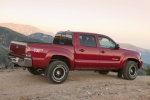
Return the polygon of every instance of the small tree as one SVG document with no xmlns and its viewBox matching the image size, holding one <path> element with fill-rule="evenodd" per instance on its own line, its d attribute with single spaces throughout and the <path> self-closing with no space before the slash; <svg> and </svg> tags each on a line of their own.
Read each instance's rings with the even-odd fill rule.
<svg viewBox="0 0 150 100">
<path fill-rule="evenodd" d="M 146 75 L 150 75 L 150 65 L 147 65 L 146 74 Z"/>
</svg>

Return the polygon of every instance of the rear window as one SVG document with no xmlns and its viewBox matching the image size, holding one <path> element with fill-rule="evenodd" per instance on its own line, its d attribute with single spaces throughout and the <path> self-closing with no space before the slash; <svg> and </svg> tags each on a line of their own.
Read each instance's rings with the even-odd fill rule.
<svg viewBox="0 0 150 100">
<path fill-rule="evenodd" d="M 72 45 L 72 34 L 65 34 L 57 33 L 54 39 L 53 44 L 57 44 L 66 45 Z"/>
</svg>

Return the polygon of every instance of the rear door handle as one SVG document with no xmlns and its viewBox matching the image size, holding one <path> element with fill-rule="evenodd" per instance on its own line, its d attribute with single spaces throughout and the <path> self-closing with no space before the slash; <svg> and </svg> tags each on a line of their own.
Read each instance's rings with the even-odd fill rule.
<svg viewBox="0 0 150 100">
<path fill-rule="evenodd" d="M 81 49 L 78 51 L 83 52 L 84 52 L 84 49 Z"/>
<path fill-rule="evenodd" d="M 101 53 L 105 53 L 105 51 L 101 51 Z"/>
</svg>

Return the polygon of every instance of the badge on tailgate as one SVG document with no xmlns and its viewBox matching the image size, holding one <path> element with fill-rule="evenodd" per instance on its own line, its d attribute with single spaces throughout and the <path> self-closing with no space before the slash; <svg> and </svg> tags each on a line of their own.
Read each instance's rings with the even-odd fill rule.
<svg viewBox="0 0 150 100">
<path fill-rule="evenodd" d="M 39 53 L 39 52 L 43 52 L 43 49 L 34 48 L 34 52 Z"/>
</svg>

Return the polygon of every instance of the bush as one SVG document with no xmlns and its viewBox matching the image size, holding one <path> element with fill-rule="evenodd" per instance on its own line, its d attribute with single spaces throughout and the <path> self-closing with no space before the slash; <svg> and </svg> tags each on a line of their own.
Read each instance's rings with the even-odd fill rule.
<svg viewBox="0 0 150 100">
<path fill-rule="evenodd" d="M 142 69 L 139 69 L 137 74 L 139 75 L 137 76 L 146 76 L 146 71 L 145 70 L 141 68 Z"/>
<path fill-rule="evenodd" d="M 0 63 L 0 69 L 14 69 L 14 65 L 8 58 L 4 58 Z"/>
<path fill-rule="evenodd" d="M 146 74 L 149 75 L 150 75 L 150 65 L 148 65 L 146 70 Z"/>
</svg>

